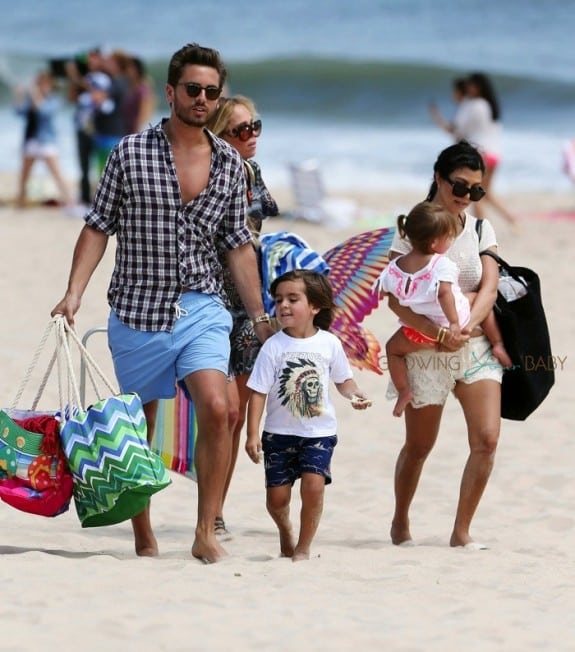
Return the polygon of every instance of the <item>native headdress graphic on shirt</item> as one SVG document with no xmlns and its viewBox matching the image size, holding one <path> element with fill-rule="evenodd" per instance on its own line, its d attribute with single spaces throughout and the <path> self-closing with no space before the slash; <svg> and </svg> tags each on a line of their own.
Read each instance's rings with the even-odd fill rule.
<svg viewBox="0 0 575 652">
<path fill-rule="evenodd" d="M 323 412 L 323 392 L 320 371 L 312 360 L 302 357 L 287 360 L 280 376 L 279 397 L 282 405 L 286 407 L 294 417 L 308 417 L 320 416 Z"/>
</svg>

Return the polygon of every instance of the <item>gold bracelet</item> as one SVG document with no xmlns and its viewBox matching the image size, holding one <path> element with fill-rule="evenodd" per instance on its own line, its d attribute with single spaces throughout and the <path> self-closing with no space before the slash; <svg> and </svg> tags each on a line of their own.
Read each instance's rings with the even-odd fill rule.
<svg viewBox="0 0 575 652">
<path fill-rule="evenodd" d="M 443 327 L 440 327 L 438 334 L 436 339 L 437 343 L 442 344 L 447 334 L 447 330 Z"/>
</svg>

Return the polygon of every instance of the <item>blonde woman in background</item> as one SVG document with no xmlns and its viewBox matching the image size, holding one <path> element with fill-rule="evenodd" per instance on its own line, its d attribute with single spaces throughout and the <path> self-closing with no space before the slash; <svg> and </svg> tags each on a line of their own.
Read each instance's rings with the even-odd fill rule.
<svg viewBox="0 0 575 652">
<path fill-rule="evenodd" d="M 257 138 L 261 135 L 262 121 L 258 118 L 255 105 L 249 98 L 239 95 L 221 99 L 218 109 L 206 127 L 237 149 L 244 161 L 247 184 L 248 224 L 253 236 L 254 248 L 259 249 L 259 238 L 263 220 L 268 217 L 277 216 L 279 212 L 277 204 L 264 184 L 259 165 L 253 160 L 257 147 Z M 245 421 L 248 400 L 250 392 L 246 385 L 261 345 L 253 330 L 253 326 L 234 286 L 229 273 L 224 266 L 224 284 L 233 320 L 233 325 L 231 335 L 230 374 L 231 380 L 228 384 L 230 411 L 230 432 L 232 439 L 232 452 L 221 505 L 215 524 L 215 534 L 223 540 L 231 538 L 223 517 L 223 507 L 236 463 L 241 432 Z"/>
<path fill-rule="evenodd" d="M 62 203 L 66 206 L 70 206 L 72 202 L 70 191 L 60 168 L 57 136 L 55 124 L 55 117 L 61 103 L 55 92 L 55 81 L 53 75 L 47 71 L 40 71 L 28 88 L 20 87 L 15 88 L 15 103 L 16 112 L 26 120 L 24 132 L 22 158 L 18 189 L 17 203 L 18 207 L 25 207 L 27 203 L 27 187 L 35 161 L 40 161 L 44 162 L 53 178 L 60 195 Z"/>
</svg>

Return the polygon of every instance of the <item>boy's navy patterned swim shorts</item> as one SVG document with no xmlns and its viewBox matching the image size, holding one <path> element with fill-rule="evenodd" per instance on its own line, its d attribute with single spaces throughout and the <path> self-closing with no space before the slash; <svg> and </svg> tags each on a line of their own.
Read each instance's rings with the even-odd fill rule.
<svg viewBox="0 0 575 652">
<path fill-rule="evenodd" d="M 289 484 L 293 485 L 296 480 L 301 477 L 302 473 L 311 473 L 323 476 L 327 485 L 332 482 L 330 465 L 334 447 L 337 443 L 337 435 L 311 438 L 291 435 L 272 434 L 264 431 L 262 437 L 262 444 L 264 456 L 266 487 L 274 487 Z"/>
</svg>

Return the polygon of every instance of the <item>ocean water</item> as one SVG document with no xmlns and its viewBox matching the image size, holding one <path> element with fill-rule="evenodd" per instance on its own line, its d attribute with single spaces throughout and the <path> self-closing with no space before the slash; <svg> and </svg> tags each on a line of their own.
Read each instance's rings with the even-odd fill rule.
<svg viewBox="0 0 575 652">
<path fill-rule="evenodd" d="M 261 0 L 246 4 L 228 0 L 211 3 L 175 0 L 163 6 L 132 0 L 79 3 L 73 0 L 0 2 L 0 170 L 17 170 L 23 125 L 10 106 L 13 85 L 26 82 L 50 58 L 71 57 L 96 45 L 127 50 L 144 58 L 159 96 L 158 117 L 168 111 L 162 98 L 169 56 L 182 45 L 193 40 L 219 49 L 228 67 L 230 90 L 254 98 L 265 125 L 256 155 L 269 187 L 289 185 L 288 164 L 315 158 L 320 166 L 329 191 L 411 189 L 426 192 L 435 156 L 451 139 L 432 123 L 427 106 L 433 99 L 447 118 L 452 114 L 451 79 L 467 72 L 481 70 L 491 75 L 502 105 L 503 159 L 495 185 L 501 192 L 528 189 L 555 191 L 573 188 L 562 170 L 562 143 L 575 136 L 575 48 L 571 45 L 575 30 L 575 0 L 457 0 L 354 0 L 293 0 L 280 6 Z M 63 165 L 70 176 L 77 173 L 70 106 L 64 101 L 58 123 Z"/>
</svg>

